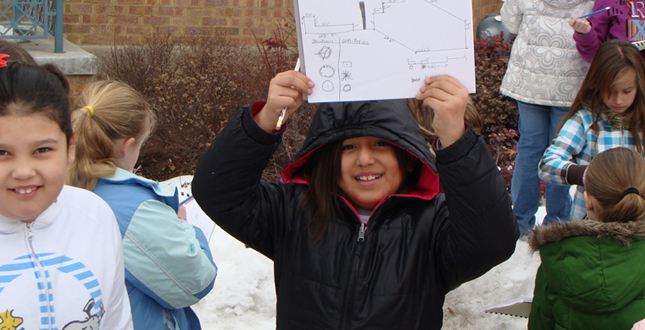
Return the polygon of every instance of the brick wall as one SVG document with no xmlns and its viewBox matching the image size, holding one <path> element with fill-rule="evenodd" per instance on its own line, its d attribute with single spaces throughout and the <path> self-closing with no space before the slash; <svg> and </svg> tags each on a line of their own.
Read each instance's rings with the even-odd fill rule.
<svg viewBox="0 0 645 330">
<path fill-rule="evenodd" d="M 70 100 L 74 109 L 76 106 L 76 102 L 78 98 L 88 84 L 97 81 L 98 79 L 96 75 L 66 75 L 66 79 L 67 78 L 70 84 Z"/>
<path fill-rule="evenodd" d="M 280 18 L 290 19 L 294 0 L 64 0 L 64 33 L 66 38 L 73 43 L 83 45 L 142 44 L 146 36 L 153 34 L 166 34 L 194 36 L 222 35 L 245 44 L 253 44 L 255 35 L 260 38 L 270 37 L 273 28 L 280 22 Z M 502 4 L 502 0 L 473 0 L 474 16 L 473 27 L 485 14 L 498 13 Z"/>
</svg>

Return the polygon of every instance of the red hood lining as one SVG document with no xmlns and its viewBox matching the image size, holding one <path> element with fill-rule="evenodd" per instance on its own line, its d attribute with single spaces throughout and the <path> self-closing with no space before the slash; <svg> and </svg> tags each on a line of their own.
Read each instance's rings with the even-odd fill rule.
<svg viewBox="0 0 645 330">
<path fill-rule="evenodd" d="M 418 181 L 415 187 L 406 193 L 390 195 L 391 196 L 397 196 L 414 197 L 426 200 L 429 200 L 435 197 L 440 191 L 439 177 L 430 167 L 418 157 L 409 151 L 397 145 L 396 146 L 412 155 L 420 161 L 422 165 Z M 295 176 L 295 172 L 306 163 L 314 151 L 321 147 L 322 145 L 308 153 L 299 159 L 290 164 L 280 172 L 285 183 L 309 184 L 307 180 L 299 176 Z M 383 202 L 382 200 L 379 205 Z M 388 197 L 387 195 L 384 199 Z"/>
</svg>

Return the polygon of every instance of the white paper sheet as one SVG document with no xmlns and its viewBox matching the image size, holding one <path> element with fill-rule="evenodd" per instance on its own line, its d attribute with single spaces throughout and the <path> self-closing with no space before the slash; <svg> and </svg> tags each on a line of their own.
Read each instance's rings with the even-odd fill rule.
<svg viewBox="0 0 645 330">
<path fill-rule="evenodd" d="M 471 0 L 400 0 L 378 1 L 370 0 L 358 1 L 336 0 L 294 0 L 296 11 L 300 58 L 304 66 L 302 70 L 316 85 L 308 99 L 309 103 L 345 101 L 411 98 L 416 95 L 427 77 L 448 74 L 459 80 L 471 93 L 475 93 L 475 74 Z"/>
<path fill-rule="evenodd" d="M 205 235 L 208 240 L 210 241 L 213 231 L 215 227 L 215 223 L 202 211 L 197 202 L 193 199 L 189 200 L 185 205 L 187 216 L 187 222 L 201 229 Z"/>
<path fill-rule="evenodd" d="M 193 176 L 185 175 L 187 176 L 181 176 L 170 179 L 161 183 L 169 185 L 173 185 L 177 186 L 179 193 L 179 204 L 185 206 L 187 215 L 187 222 L 201 229 L 204 233 L 209 242 L 216 224 L 203 212 L 196 201 L 192 198 L 191 185 Z"/>
</svg>

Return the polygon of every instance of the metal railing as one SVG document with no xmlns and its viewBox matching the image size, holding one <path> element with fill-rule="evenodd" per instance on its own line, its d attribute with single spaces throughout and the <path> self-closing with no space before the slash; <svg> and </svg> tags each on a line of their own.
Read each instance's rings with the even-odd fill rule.
<svg viewBox="0 0 645 330">
<path fill-rule="evenodd" d="M 11 0 L 9 1 L 0 1 L 0 38 L 25 39 L 46 39 L 48 33 L 54 36 L 55 40 L 55 53 L 63 53 L 63 0 Z"/>
</svg>

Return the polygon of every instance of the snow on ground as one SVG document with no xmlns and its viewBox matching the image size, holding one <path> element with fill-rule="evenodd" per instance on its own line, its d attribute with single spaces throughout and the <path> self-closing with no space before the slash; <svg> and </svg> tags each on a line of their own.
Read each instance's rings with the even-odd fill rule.
<svg viewBox="0 0 645 330">
<path fill-rule="evenodd" d="M 200 318 L 203 330 L 275 330 L 275 296 L 272 261 L 251 249 L 249 249 L 216 226 L 210 241 L 213 256 L 218 267 L 218 275 L 213 290 L 193 308 Z M 515 252 L 510 259 L 494 268 L 481 277 L 465 284 L 448 294 L 444 307 L 444 329 L 482 329 L 486 330 L 519 329 L 526 329 L 527 320 L 522 318 L 485 313 L 485 308 L 520 297 L 532 297 L 535 275 L 540 262 L 539 254 L 530 254 L 527 243 L 518 240 Z M 540 221 L 544 216 L 544 208 L 542 206 L 535 217 Z"/>
<path fill-rule="evenodd" d="M 192 308 L 200 318 L 203 330 L 252 330 L 275 329 L 275 303 L 276 299 L 274 287 L 273 262 L 269 259 L 241 243 L 216 226 L 211 237 L 210 245 L 214 260 L 218 267 L 218 272 L 214 287 L 211 292 Z"/>
<path fill-rule="evenodd" d="M 526 242 L 518 241 L 515 252 L 510 259 L 494 268 L 479 278 L 464 284 L 447 295 L 444 305 L 444 324 L 443 329 L 488 329 L 492 330 L 511 329 L 527 329 L 527 319 L 516 317 L 486 313 L 484 310 L 495 305 L 520 297 L 532 297 L 536 272 L 540 264 L 540 258 L 538 253 L 532 254 Z"/>
</svg>

